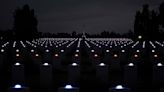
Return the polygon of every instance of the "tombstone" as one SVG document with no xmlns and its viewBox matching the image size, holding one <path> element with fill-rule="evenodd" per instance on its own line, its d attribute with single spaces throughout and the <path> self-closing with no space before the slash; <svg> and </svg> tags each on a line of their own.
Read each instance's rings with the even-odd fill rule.
<svg viewBox="0 0 164 92">
<path fill-rule="evenodd" d="M 52 67 L 49 63 L 45 63 L 41 65 L 40 66 L 40 88 L 46 91 L 46 92 L 50 92 L 52 89 L 52 84 L 53 78 L 52 71 Z"/>
<path fill-rule="evenodd" d="M 73 64 L 74 63 L 80 64 L 81 59 L 80 61 L 81 58 L 80 53 L 75 53 L 72 57 Z"/>
<path fill-rule="evenodd" d="M 106 64 L 110 64 L 112 59 L 111 50 L 107 50 L 109 49 L 105 50 L 105 53 L 103 58 L 103 62 Z"/>
<path fill-rule="evenodd" d="M 15 55 L 14 60 L 15 61 L 23 61 L 23 54 L 21 53 L 15 53 L 17 54 L 13 54 Z"/>
<path fill-rule="evenodd" d="M 160 92 L 164 92 L 164 88 L 160 88 Z"/>
<path fill-rule="evenodd" d="M 120 61 L 119 56 L 118 54 L 113 54 L 113 58 L 110 63 L 110 69 L 116 71 L 120 71 L 121 69 Z"/>
<path fill-rule="evenodd" d="M 30 54 L 32 61 L 33 65 L 38 69 L 40 68 L 40 66 L 42 59 L 41 55 L 37 53 L 30 53 Z"/>
<path fill-rule="evenodd" d="M 134 87 L 137 83 L 137 76 L 138 78 L 137 72 L 138 74 L 137 69 L 137 65 L 134 65 L 134 63 L 129 63 L 128 65 L 124 66 L 124 79 L 125 85 L 129 86 L 130 87 Z"/>
<path fill-rule="evenodd" d="M 140 62 L 141 62 L 141 55 L 138 53 L 132 53 L 131 60 L 134 64 L 136 64 Z"/>
<path fill-rule="evenodd" d="M 56 92 L 79 92 L 79 88 L 77 87 L 73 87 L 70 85 L 65 85 L 67 86 L 58 88 L 58 91 Z"/>
<path fill-rule="evenodd" d="M 95 66 L 97 65 L 101 62 L 100 57 L 101 56 L 97 53 L 89 53 L 89 57 L 90 61 L 91 62 L 93 67 L 97 67 Z"/>
<path fill-rule="evenodd" d="M 54 59 L 52 59 L 53 71 L 54 69 L 57 70 L 55 69 L 60 70 L 62 69 L 62 62 L 61 64 L 63 55 L 61 53 L 60 55 L 57 53 L 53 55 L 55 56 L 51 57 Z"/>
<path fill-rule="evenodd" d="M 72 63 L 72 64 L 68 66 L 68 82 L 72 84 L 79 84 L 80 74 L 80 68 L 79 64 L 75 63 Z"/>
<path fill-rule="evenodd" d="M 22 87 L 21 85 L 17 84 L 13 87 L 10 87 L 7 92 L 30 92 L 28 87 Z"/>
<path fill-rule="evenodd" d="M 19 63 L 14 63 L 16 64 L 12 65 L 12 81 L 14 84 L 17 83 L 24 84 L 25 80 L 24 67 L 25 66 Z"/>
<path fill-rule="evenodd" d="M 51 63 L 52 59 L 52 57 L 51 53 L 49 49 L 46 49 L 43 54 L 43 63 L 45 61 L 49 63 Z"/>
<path fill-rule="evenodd" d="M 123 48 L 125 49 L 121 49 L 119 53 L 119 55 L 120 59 L 119 57 L 121 65 L 125 65 L 125 64 L 129 63 L 130 59 L 130 53 L 129 49 Z"/>
<path fill-rule="evenodd" d="M 5 50 L 3 49 L 1 49 L 0 56 L 0 70 L 3 66 L 4 62 L 7 58 L 7 56 L 6 58 L 7 54 Z"/>
<path fill-rule="evenodd" d="M 161 60 L 161 56 L 160 58 L 159 54 L 155 53 L 150 53 L 149 57 L 152 64 L 156 64 L 160 62 Z"/>
<path fill-rule="evenodd" d="M 118 85 L 115 87 L 109 88 L 109 92 L 131 92 L 130 88 L 123 87 L 122 85 Z"/>
<path fill-rule="evenodd" d="M 99 81 L 100 79 L 100 83 L 104 85 L 107 85 L 109 80 L 108 77 L 109 77 L 108 74 L 108 65 L 104 64 L 105 63 L 101 63 L 97 65 L 96 68 L 96 76 L 98 79 Z"/>
<path fill-rule="evenodd" d="M 164 67 L 162 63 L 157 63 L 159 64 L 153 65 L 153 84 L 156 86 L 164 86 Z"/>
<path fill-rule="evenodd" d="M 114 54 L 113 56 L 113 60 L 110 62 L 109 69 L 109 76 L 110 74 L 109 78 L 109 82 L 111 85 L 115 85 L 123 81 L 123 69 L 121 67 L 119 58 L 118 54 Z"/>
</svg>

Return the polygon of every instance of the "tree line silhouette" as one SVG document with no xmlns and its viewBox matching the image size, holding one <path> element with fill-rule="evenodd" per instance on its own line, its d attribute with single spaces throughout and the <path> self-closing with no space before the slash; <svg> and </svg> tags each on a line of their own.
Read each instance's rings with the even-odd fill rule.
<svg viewBox="0 0 164 92">
<path fill-rule="evenodd" d="M 149 9 L 149 5 L 147 4 L 143 5 L 143 6 L 142 10 L 136 12 L 134 23 L 134 31 L 130 30 L 126 33 L 122 34 L 113 32 L 113 30 L 111 33 L 111 30 L 105 30 L 100 33 L 96 34 L 91 34 L 85 33 L 87 37 L 95 37 L 100 38 L 98 37 L 104 38 L 102 37 L 109 38 L 109 37 L 112 38 L 124 37 L 128 38 L 137 39 L 138 36 L 142 36 L 142 39 L 147 40 L 164 40 L 164 2 L 161 4 L 160 5 L 158 11 L 152 10 Z M 69 37 L 81 37 L 82 35 L 82 33 L 76 33 L 76 30 L 71 33 L 48 33 L 38 32 L 37 25 L 38 27 L 38 21 L 35 14 L 34 13 L 34 9 L 30 9 L 29 5 L 26 4 L 21 8 L 16 9 L 13 15 L 14 15 L 14 27 L 10 30 L 0 31 L 0 36 L 6 38 L 6 39 L 23 40 L 31 40 L 40 37 L 64 37 L 62 38 Z"/>
</svg>

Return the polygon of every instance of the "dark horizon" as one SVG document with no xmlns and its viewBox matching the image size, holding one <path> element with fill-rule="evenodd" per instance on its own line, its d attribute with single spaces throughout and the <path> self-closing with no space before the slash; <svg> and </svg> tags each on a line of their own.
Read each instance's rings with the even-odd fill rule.
<svg viewBox="0 0 164 92">
<path fill-rule="evenodd" d="M 119 0 L 111 0 L 113 1 L 101 0 L 102 1 L 94 0 L 89 1 L 85 0 L 81 1 L 70 0 L 72 1 L 60 0 L 50 0 L 46 2 L 40 1 L 41 2 L 33 1 L 15 1 L 17 2 L 7 0 L 5 1 L 0 1 L 1 2 L 0 9 L 1 14 L 0 17 L 1 22 L 0 23 L 0 29 L 3 30 L 12 29 L 13 25 L 13 13 L 16 8 L 21 7 L 25 4 L 29 4 L 31 9 L 32 7 L 35 11 L 35 14 L 37 18 L 39 23 L 38 26 L 38 31 L 41 32 L 47 32 L 54 33 L 63 32 L 72 33 L 70 32 L 75 31 L 78 33 L 86 32 L 89 33 L 94 34 L 102 32 L 104 30 L 106 30 L 110 32 L 112 31 L 118 33 L 125 33 L 129 31 L 130 29 L 133 30 L 134 19 L 135 17 L 136 11 L 141 10 L 143 4 L 149 4 L 150 8 L 150 10 L 155 9 L 157 12 L 159 6 L 162 2 L 162 0 L 144 0 L 146 1 L 138 0 L 137 1 L 131 0 L 124 0 L 126 1 L 122 2 Z"/>
</svg>

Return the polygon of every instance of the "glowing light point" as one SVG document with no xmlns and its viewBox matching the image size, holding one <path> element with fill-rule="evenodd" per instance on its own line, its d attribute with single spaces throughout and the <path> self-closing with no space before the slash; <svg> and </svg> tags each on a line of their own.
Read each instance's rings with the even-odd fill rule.
<svg viewBox="0 0 164 92">
<path fill-rule="evenodd" d="M 98 57 L 98 54 L 94 54 L 94 57 Z"/>
<path fill-rule="evenodd" d="M 117 57 L 119 56 L 116 54 L 114 54 L 115 59 Z"/>
<path fill-rule="evenodd" d="M 77 66 L 79 64 L 75 63 L 72 63 L 72 66 Z"/>
<path fill-rule="evenodd" d="M 4 49 L 1 49 L 1 52 L 4 52 Z"/>
<path fill-rule="evenodd" d="M 61 52 L 64 52 L 64 50 L 61 50 Z"/>
<path fill-rule="evenodd" d="M 157 66 L 163 66 L 163 64 L 162 63 L 158 63 Z"/>
<path fill-rule="evenodd" d="M 56 54 L 55 53 L 55 57 L 58 57 L 60 55 Z"/>
<path fill-rule="evenodd" d="M 136 52 L 140 52 L 140 50 L 136 50 Z"/>
<path fill-rule="evenodd" d="M 80 55 L 76 54 L 75 53 L 75 57 L 78 57 Z"/>
<path fill-rule="evenodd" d="M 105 64 L 104 63 L 100 63 L 99 66 L 105 66 Z"/>
<path fill-rule="evenodd" d="M 16 53 L 16 57 L 19 57 L 21 55 L 17 54 Z"/>
<path fill-rule="evenodd" d="M 138 55 L 136 54 L 133 56 L 136 58 L 138 58 Z"/>
<path fill-rule="evenodd" d="M 79 50 L 76 50 L 76 52 L 79 52 Z"/>
<path fill-rule="evenodd" d="M 48 48 L 46 51 L 47 52 L 49 52 Z"/>
<path fill-rule="evenodd" d="M 49 63 L 45 63 L 42 65 L 46 66 L 49 66 Z"/>
<path fill-rule="evenodd" d="M 140 35 L 139 34 L 138 39 L 142 39 L 142 36 Z"/>
<path fill-rule="evenodd" d="M 109 52 L 109 50 L 106 50 L 106 52 Z"/>
<path fill-rule="evenodd" d="M 19 49 L 16 49 L 16 52 L 19 52 Z"/>
<path fill-rule="evenodd" d="M 34 52 L 33 48 L 31 51 L 32 52 Z"/>
<path fill-rule="evenodd" d="M 15 66 L 20 66 L 21 64 L 17 62 L 16 64 L 15 62 Z"/>
<path fill-rule="evenodd" d="M 156 50 L 152 50 L 153 54 L 155 51 Z"/>
<path fill-rule="evenodd" d="M 128 66 L 134 66 L 134 64 L 133 63 L 129 63 Z"/>
<path fill-rule="evenodd" d="M 153 56 L 156 58 L 159 56 L 156 54 Z"/>
<path fill-rule="evenodd" d="M 35 54 L 36 57 L 40 56 L 38 55 L 40 54 Z"/>
<path fill-rule="evenodd" d="M 23 87 L 19 84 L 17 84 L 13 87 L 17 89 L 19 89 Z"/>
<path fill-rule="evenodd" d="M 121 85 L 118 85 L 114 88 L 117 89 L 123 89 L 125 88 Z"/>
<path fill-rule="evenodd" d="M 125 51 L 126 50 L 122 50 L 120 51 L 124 53 Z"/>
<path fill-rule="evenodd" d="M 70 85 L 67 85 L 63 88 L 67 89 L 71 89 L 74 88 Z"/>
<path fill-rule="evenodd" d="M 96 52 L 93 50 L 91 50 L 91 52 Z"/>
</svg>

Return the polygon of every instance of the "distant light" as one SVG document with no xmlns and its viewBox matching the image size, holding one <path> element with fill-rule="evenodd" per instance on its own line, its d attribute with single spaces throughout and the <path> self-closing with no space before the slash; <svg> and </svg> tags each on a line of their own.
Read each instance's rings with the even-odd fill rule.
<svg viewBox="0 0 164 92">
<path fill-rule="evenodd" d="M 128 66 L 134 66 L 134 64 L 133 63 L 129 63 Z"/>
<path fill-rule="evenodd" d="M 20 66 L 21 64 L 17 62 L 16 64 L 15 62 L 15 66 Z"/>
<path fill-rule="evenodd" d="M 40 56 L 38 55 L 40 54 L 35 54 L 36 57 Z"/>
<path fill-rule="evenodd" d="M 58 57 L 60 55 L 56 54 L 55 53 L 55 57 Z"/>
<path fill-rule="evenodd" d="M 19 89 L 23 87 L 19 84 L 17 84 L 13 87 L 17 89 Z"/>
<path fill-rule="evenodd" d="M 109 50 L 106 50 L 106 52 L 109 52 Z"/>
<path fill-rule="evenodd" d="M 67 85 L 63 88 L 67 89 L 71 89 L 74 88 L 70 85 Z"/>
<path fill-rule="evenodd" d="M 77 66 L 79 64 L 75 63 L 72 63 L 72 66 Z"/>
<path fill-rule="evenodd" d="M 1 49 L 1 52 L 4 52 L 4 49 Z"/>
<path fill-rule="evenodd" d="M 118 85 L 114 88 L 117 89 L 123 89 L 125 88 L 121 85 Z"/>
<path fill-rule="evenodd" d="M 140 35 L 139 34 L 138 39 L 142 39 L 142 36 Z"/>
<path fill-rule="evenodd" d="M 152 50 L 153 54 L 155 51 L 156 50 Z"/>
<path fill-rule="evenodd" d="M 45 63 L 42 65 L 46 66 L 49 66 L 49 63 Z"/>
<path fill-rule="evenodd" d="M 21 55 L 17 54 L 16 53 L 16 57 L 19 57 Z"/>
<path fill-rule="evenodd" d="M 126 50 L 122 50 L 120 51 L 124 53 L 125 51 Z"/>
<path fill-rule="evenodd" d="M 76 52 L 79 52 L 79 50 L 76 50 Z"/>
<path fill-rule="evenodd" d="M 157 66 L 163 66 L 163 64 L 162 63 L 158 63 Z"/>
<path fill-rule="evenodd" d="M 63 48 L 61 51 L 62 52 L 64 52 Z"/>
<path fill-rule="evenodd" d="M 138 55 L 136 54 L 133 56 L 136 58 L 138 58 Z"/>
<path fill-rule="evenodd" d="M 117 57 L 119 56 L 116 54 L 114 54 L 115 59 Z"/>
<path fill-rule="evenodd" d="M 104 63 L 100 63 L 99 66 L 105 66 L 105 64 Z"/>
<path fill-rule="evenodd" d="M 94 54 L 94 57 L 98 57 L 98 54 Z"/>
<path fill-rule="evenodd" d="M 46 51 L 47 52 L 49 52 L 48 48 Z"/>
<path fill-rule="evenodd" d="M 19 49 L 16 49 L 16 52 L 19 52 Z"/>
<path fill-rule="evenodd" d="M 91 50 L 91 52 L 96 52 L 93 50 Z"/>
<path fill-rule="evenodd" d="M 156 58 L 159 56 L 156 54 L 153 56 Z"/>
<path fill-rule="evenodd" d="M 136 52 L 140 52 L 140 50 L 136 50 Z"/>
<path fill-rule="evenodd" d="M 76 54 L 73 56 L 77 57 L 80 55 Z"/>
<path fill-rule="evenodd" d="M 33 48 L 31 51 L 32 52 L 34 52 Z"/>
</svg>

